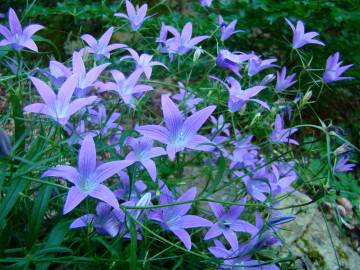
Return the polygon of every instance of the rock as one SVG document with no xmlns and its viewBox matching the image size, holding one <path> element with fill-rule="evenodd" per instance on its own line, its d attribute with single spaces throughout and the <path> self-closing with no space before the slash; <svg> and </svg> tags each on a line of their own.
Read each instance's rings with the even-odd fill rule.
<svg viewBox="0 0 360 270">
<path fill-rule="evenodd" d="M 285 241 L 284 247 L 290 250 L 293 255 L 301 257 L 301 267 L 298 269 L 321 269 L 328 270 L 347 269 L 351 270 L 355 269 L 359 269 L 360 263 L 360 256 L 352 249 L 349 239 L 340 234 L 337 227 L 327 220 L 327 225 L 320 210 L 318 210 L 316 204 L 312 204 L 307 206 L 299 208 L 295 208 L 284 211 L 288 213 L 296 214 L 296 218 L 293 222 L 289 223 L 279 232 Z M 282 202 L 282 206 L 287 206 L 300 204 L 312 201 L 309 197 L 299 192 L 296 192 L 287 198 Z"/>
</svg>

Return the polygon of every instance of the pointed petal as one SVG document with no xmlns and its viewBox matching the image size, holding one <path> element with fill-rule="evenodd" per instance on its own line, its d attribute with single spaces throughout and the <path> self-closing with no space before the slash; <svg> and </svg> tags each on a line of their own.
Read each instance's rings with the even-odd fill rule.
<svg viewBox="0 0 360 270">
<path fill-rule="evenodd" d="M 194 135 L 196 136 L 193 136 L 186 146 L 187 148 L 195 150 L 204 151 L 212 151 L 214 148 L 214 143 L 213 143 L 207 138 L 203 136 L 199 135 Z"/>
<path fill-rule="evenodd" d="M 56 99 L 56 96 L 52 89 L 44 82 L 34 77 L 29 77 L 36 88 L 38 92 L 44 101 L 47 105 L 52 107 L 55 103 Z"/>
<path fill-rule="evenodd" d="M 113 33 L 113 29 L 115 28 L 111 27 L 100 37 L 99 42 L 100 46 L 104 46 L 105 47 L 109 44 L 111 37 Z"/>
<path fill-rule="evenodd" d="M 224 230 L 223 232 L 224 236 L 229 243 L 232 249 L 234 250 L 238 250 L 239 246 L 238 240 L 236 235 L 233 230 L 227 229 L 229 230 Z"/>
<path fill-rule="evenodd" d="M 89 196 L 100 200 L 108 204 L 114 208 L 115 209 L 119 209 L 119 204 L 114 194 L 109 188 L 104 185 L 100 184 L 96 189 L 89 194 Z"/>
<path fill-rule="evenodd" d="M 80 176 L 79 173 L 76 168 L 70 166 L 64 165 L 59 165 L 55 167 L 48 170 L 42 174 L 41 178 L 48 177 L 59 177 L 65 179 L 74 184 L 76 183 Z"/>
<path fill-rule="evenodd" d="M 221 204 L 213 202 L 210 202 L 208 203 L 211 209 L 214 214 L 214 215 L 218 220 L 225 214 L 225 210 L 223 206 Z"/>
<path fill-rule="evenodd" d="M 103 64 L 93 68 L 86 74 L 84 83 L 85 85 L 85 87 L 91 86 L 97 79 L 102 72 L 103 72 L 106 67 L 110 65 L 110 63 L 107 63 Z"/>
<path fill-rule="evenodd" d="M 186 23 L 181 33 L 181 39 L 184 41 L 190 41 L 192 34 L 192 24 L 193 23 L 189 22 L 187 23 Z"/>
<path fill-rule="evenodd" d="M 130 19 L 131 18 L 132 18 L 136 16 L 136 13 L 135 9 L 133 5 L 130 1 L 126 0 L 126 7 L 127 13 Z"/>
<path fill-rule="evenodd" d="M 27 38 L 31 38 L 35 33 L 44 28 L 44 26 L 37 24 L 34 24 L 30 25 L 26 27 L 25 28 L 23 32 L 23 33 Z"/>
<path fill-rule="evenodd" d="M 95 38 L 92 36 L 88 34 L 85 34 L 81 36 L 81 40 L 82 38 L 88 45 L 88 46 L 92 47 L 96 47 L 97 46 L 97 42 Z"/>
<path fill-rule="evenodd" d="M 38 52 L 38 48 L 35 42 L 31 39 L 27 39 L 26 41 L 21 43 L 20 45 L 29 49 L 35 52 Z"/>
<path fill-rule="evenodd" d="M 248 233 L 252 235 L 254 235 L 258 232 L 258 228 L 250 223 L 246 221 L 242 220 L 237 220 L 233 222 L 232 223 L 230 226 L 231 230 L 238 232 L 244 232 Z"/>
<path fill-rule="evenodd" d="M 11 37 L 11 31 L 10 33 L 9 29 L 2 25 L 0 25 L 0 34 L 4 36 L 5 38 L 5 39 L 9 40 Z"/>
<path fill-rule="evenodd" d="M 104 163 L 98 166 L 95 171 L 94 176 L 97 182 L 101 183 L 102 182 L 106 180 L 115 174 L 120 172 L 123 169 L 133 164 L 133 161 L 123 160 L 119 161 L 115 161 Z"/>
<path fill-rule="evenodd" d="M 161 147 L 154 147 L 150 149 L 149 152 L 149 158 L 154 158 L 159 156 L 166 155 L 166 153 L 165 149 L 164 149 Z"/>
<path fill-rule="evenodd" d="M 96 215 L 90 214 L 86 214 L 74 220 L 70 225 L 70 227 L 71 229 L 85 227 L 90 224 L 93 223 L 95 216 Z"/>
<path fill-rule="evenodd" d="M 20 34 L 22 31 L 22 27 L 20 22 L 15 12 L 11 7 L 9 10 L 9 24 L 11 31 L 11 32 L 15 34 L 15 33 Z"/>
<path fill-rule="evenodd" d="M 239 218 L 243 211 L 245 207 L 244 205 L 246 202 L 246 197 L 245 197 L 239 201 L 239 204 L 241 205 L 234 205 L 229 208 L 228 215 L 233 218 L 235 219 Z"/>
<path fill-rule="evenodd" d="M 136 131 L 140 133 L 144 136 L 158 141 L 162 143 L 167 144 L 169 139 L 169 134 L 168 130 L 164 127 L 157 125 L 144 125 L 146 126 L 141 126 L 136 128 Z"/>
<path fill-rule="evenodd" d="M 216 106 L 209 106 L 197 112 L 196 112 L 186 119 L 183 126 L 185 130 L 185 135 L 190 136 L 195 135 L 197 132 L 207 120 L 216 108 Z"/>
<path fill-rule="evenodd" d="M 91 104 L 97 100 L 97 97 L 95 96 L 89 96 L 91 97 L 83 98 L 79 98 L 70 103 L 69 110 L 68 112 L 69 116 L 75 113 L 82 108 L 86 106 Z"/>
<path fill-rule="evenodd" d="M 206 234 L 204 238 L 204 240 L 208 240 L 216 237 L 222 234 L 222 231 L 218 224 L 214 224 L 209 230 Z"/>
<path fill-rule="evenodd" d="M 84 74 L 86 73 L 86 71 L 84 63 L 80 53 L 79 53 L 75 51 L 72 56 L 73 73 Z"/>
<path fill-rule="evenodd" d="M 71 187 L 67 195 L 67 197 L 64 205 L 63 214 L 66 214 L 72 210 L 78 205 L 87 197 L 87 193 L 81 192 L 76 186 L 72 186 L 74 187 Z"/>
<path fill-rule="evenodd" d="M 193 187 L 189 189 L 179 197 L 176 201 L 177 202 L 191 201 L 195 199 L 197 190 L 196 191 L 196 187 Z M 188 204 L 177 205 L 173 206 L 172 212 L 173 210 L 177 215 L 181 216 L 185 215 L 190 209 L 192 204 L 190 203 L 186 203 Z"/>
<path fill-rule="evenodd" d="M 183 118 L 181 113 L 175 103 L 166 95 L 162 95 L 161 97 L 162 109 L 164 117 L 164 120 L 169 131 L 171 133 L 179 129 L 183 123 Z"/>
<path fill-rule="evenodd" d="M 190 236 L 186 230 L 182 229 L 170 229 L 179 239 L 185 246 L 190 251 L 192 244 Z"/>
<path fill-rule="evenodd" d="M 96 167 L 96 149 L 94 141 L 92 137 L 93 136 L 87 135 L 84 139 L 81 145 L 81 146 L 78 159 L 78 166 L 79 172 L 81 176 L 82 177 L 86 179 L 87 178 L 95 171 Z"/>
<path fill-rule="evenodd" d="M 78 75 L 76 74 L 72 75 L 62 84 L 62 85 L 59 90 L 57 97 L 58 103 L 60 104 L 60 108 L 68 108 L 69 105 L 77 84 L 78 79 Z"/>
<path fill-rule="evenodd" d="M 31 104 L 24 107 L 24 111 L 26 112 L 39 113 L 47 115 L 49 114 L 49 112 L 47 108 L 47 105 L 42 103 L 33 103 L 35 104 Z"/>
<path fill-rule="evenodd" d="M 177 223 L 176 222 L 176 226 L 179 226 L 179 228 L 183 228 L 184 229 L 188 228 L 205 227 L 209 227 L 213 225 L 213 223 L 206 219 L 195 215 L 186 215 L 182 217 L 181 217 Z"/>
<path fill-rule="evenodd" d="M 153 181 L 157 180 L 156 179 L 157 172 L 156 170 L 156 166 L 153 160 L 149 159 L 147 160 L 145 160 L 141 161 L 142 164 L 146 169 Z"/>
</svg>

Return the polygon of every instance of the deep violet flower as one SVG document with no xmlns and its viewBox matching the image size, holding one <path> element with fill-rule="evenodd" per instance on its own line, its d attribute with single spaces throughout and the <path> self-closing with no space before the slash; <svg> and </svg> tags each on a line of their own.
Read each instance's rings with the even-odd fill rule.
<svg viewBox="0 0 360 270">
<path fill-rule="evenodd" d="M 238 240 L 235 232 L 241 232 L 248 233 L 254 236 L 259 230 L 253 225 L 246 221 L 239 219 L 244 209 L 243 203 L 244 204 L 246 203 L 246 199 L 244 198 L 238 202 L 243 205 L 232 205 L 227 212 L 222 205 L 218 203 L 210 202 L 209 205 L 217 220 L 217 222 L 211 226 L 204 239 L 207 240 L 217 237 L 222 234 L 223 234 L 226 239 L 234 250 L 238 250 L 239 246 Z"/>
<path fill-rule="evenodd" d="M 30 77 L 30 78 L 45 103 L 36 103 L 28 105 L 24 109 L 25 112 L 40 113 L 48 116 L 62 125 L 66 124 L 71 116 L 84 107 L 94 102 L 97 98 L 96 96 L 92 96 L 85 98 L 79 98 L 71 102 L 71 99 L 75 90 L 76 85 L 78 78 L 76 74 L 70 77 L 64 82 L 59 91 L 56 95 L 53 90 L 44 82 L 34 77 Z"/>
<path fill-rule="evenodd" d="M 348 164 L 349 158 L 348 156 L 342 156 L 337 162 L 335 166 L 334 171 L 340 173 L 351 171 L 353 170 L 356 165 L 357 164 L 353 164 L 349 163 Z"/>
<path fill-rule="evenodd" d="M 152 61 L 153 56 L 145 53 L 140 55 L 134 50 L 130 48 L 126 49 L 129 51 L 131 55 L 129 56 L 125 56 L 120 59 L 124 60 L 123 59 L 129 58 L 133 59 L 136 63 L 136 69 L 140 69 L 145 75 L 147 79 L 150 79 L 152 72 L 152 67 L 158 65 L 156 66 L 161 66 L 167 69 L 168 69 L 164 64 L 158 61 Z"/>
<path fill-rule="evenodd" d="M 323 76 L 323 81 L 327 83 L 335 82 L 336 81 L 349 79 L 353 79 L 353 77 L 341 77 L 342 74 L 348 69 L 353 66 L 352 64 L 344 66 L 341 66 L 342 62 L 341 60 L 339 63 L 340 54 L 341 53 L 337 52 L 333 55 L 329 56 L 326 63 L 326 67 Z"/>
<path fill-rule="evenodd" d="M 166 30 L 170 32 L 175 36 L 165 41 L 165 46 L 167 50 L 167 51 L 170 55 L 175 54 L 183 55 L 194 49 L 196 45 L 204 40 L 209 38 L 209 36 L 205 36 L 205 35 L 192 38 L 192 24 L 193 23 L 190 22 L 186 23 L 181 33 L 181 35 L 175 28 L 168 26 L 167 25 Z"/>
<path fill-rule="evenodd" d="M 98 199 L 105 202 L 116 209 L 119 209 L 119 204 L 113 192 L 106 186 L 102 183 L 112 176 L 133 163 L 132 161 L 120 160 L 122 161 L 113 161 L 102 164 L 98 166 L 96 164 L 96 149 L 94 141 L 91 136 L 86 136 L 83 141 L 79 152 L 78 161 L 78 166 L 77 168 L 66 165 L 59 165 L 43 173 L 42 177 L 60 177 L 74 184 L 69 190 L 64 207 L 63 213 L 66 214 L 72 210 L 84 200 L 88 196 Z"/>
<path fill-rule="evenodd" d="M 284 128 L 284 123 L 283 119 L 280 114 L 277 114 L 276 116 L 274 128 L 272 132 L 270 140 L 271 142 L 280 143 L 287 143 L 291 144 L 300 145 L 299 144 L 296 140 L 288 138 L 294 133 L 297 132 L 298 128 Z"/>
<path fill-rule="evenodd" d="M 275 58 L 273 58 L 262 60 L 261 57 L 252 53 L 250 54 L 249 55 L 248 74 L 249 76 L 253 76 L 255 75 L 261 71 L 269 68 L 275 67 L 278 65 L 272 64 L 278 60 Z"/>
<path fill-rule="evenodd" d="M 292 86 L 292 85 L 297 81 L 293 78 L 297 75 L 294 73 L 288 76 L 286 76 L 286 67 L 282 67 L 284 68 L 280 71 L 282 72 L 277 71 L 277 80 L 275 88 L 276 92 L 280 93 L 281 92 Z"/>
<path fill-rule="evenodd" d="M 195 94 L 191 93 L 192 92 L 187 91 L 183 83 L 182 82 L 178 82 L 179 88 L 179 93 L 173 95 L 172 98 L 180 103 L 183 103 L 187 109 L 187 110 L 192 112 L 193 114 L 196 110 L 196 105 L 204 101 L 202 100 L 204 99 L 196 97 Z"/>
<path fill-rule="evenodd" d="M 113 33 L 113 27 L 111 27 L 97 40 L 92 36 L 88 34 L 85 34 L 80 37 L 88 44 L 87 50 L 90 53 L 95 55 L 97 60 L 99 60 L 104 57 L 109 59 L 110 57 L 110 52 L 114 50 L 119 49 L 125 48 L 128 46 L 126 45 L 117 43 L 109 45 L 110 40 Z"/>
<path fill-rule="evenodd" d="M 200 227 L 207 227 L 212 226 L 212 222 L 208 220 L 198 216 L 194 215 L 187 215 L 187 213 L 191 207 L 191 202 L 186 204 L 182 204 L 160 208 L 152 211 L 149 215 L 149 218 L 153 220 L 158 221 L 163 228 L 170 231 L 175 234 L 188 250 L 190 250 L 192 245 L 191 239 L 189 233 L 185 229 Z M 162 192 L 160 195 L 160 201 L 166 203 L 177 203 L 185 201 L 191 201 L 195 199 L 196 195 L 196 188 L 194 187 L 188 190 L 181 196 L 177 200 L 173 200 L 167 193 L 163 194 Z"/>
<path fill-rule="evenodd" d="M 242 90 L 240 83 L 234 78 L 230 76 L 230 77 L 227 78 L 227 83 L 228 81 L 229 85 L 220 79 L 216 77 L 212 76 L 209 77 L 216 80 L 225 86 L 229 92 L 228 107 L 231 112 L 235 112 L 239 110 L 246 105 L 249 101 L 255 102 L 267 109 L 269 109 L 269 106 L 264 102 L 260 100 L 252 98 L 253 97 L 266 88 L 266 86 L 255 86 L 245 90 Z"/>
<path fill-rule="evenodd" d="M 23 29 L 19 20 L 14 10 L 11 7 L 9 10 L 9 29 L 2 25 L 0 25 L 0 34 L 6 38 L 0 41 L 0 47 L 2 46 L 11 45 L 15 50 L 19 51 L 23 49 L 24 47 L 29 49 L 35 52 L 38 52 L 38 48 L 34 41 L 30 38 L 38 31 L 44 28 L 42 25 L 37 24 L 33 24 L 29 25 Z"/>
<path fill-rule="evenodd" d="M 151 177 L 155 182 L 157 173 L 155 162 L 151 159 L 159 156 L 166 155 L 166 151 L 160 147 L 153 147 L 153 141 L 145 137 L 135 138 L 131 137 L 127 139 L 127 145 L 131 146 L 134 151 L 129 152 L 125 159 L 131 161 L 136 162 L 140 162 L 145 168 Z"/>
<path fill-rule="evenodd" d="M 185 118 L 171 99 L 166 95 L 162 95 L 161 100 L 164 119 L 166 127 L 158 125 L 147 125 L 136 128 L 137 131 L 146 137 L 156 140 L 167 145 L 166 151 L 170 159 L 174 160 L 177 152 L 182 151 L 186 148 L 203 151 L 211 151 L 210 140 L 203 136 L 197 134 L 198 131 L 203 125 L 215 109 L 217 106 L 209 106 L 201 110 L 194 113 L 189 117 Z"/>
<path fill-rule="evenodd" d="M 229 69 L 234 72 L 237 76 L 241 77 L 240 70 L 240 64 L 248 60 L 251 56 L 247 54 L 240 53 L 233 53 L 226 49 L 220 49 L 218 53 L 216 61 L 216 65 L 223 68 L 228 69 Z"/>
<path fill-rule="evenodd" d="M 221 40 L 224 41 L 226 40 L 235 33 L 244 32 L 243 30 L 235 30 L 236 24 L 237 24 L 237 20 L 233 20 L 231 23 L 227 24 L 224 20 L 222 16 L 220 15 L 218 18 L 218 23 L 220 27 L 221 35 Z"/>
<path fill-rule="evenodd" d="M 104 91 L 113 91 L 117 93 L 125 103 L 133 107 L 136 99 L 134 95 L 136 94 L 140 94 L 147 91 L 153 90 L 152 86 L 141 84 L 137 84 L 138 81 L 143 71 L 137 68 L 133 73 L 131 73 L 127 79 L 122 72 L 116 70 L 112 70 L 111 73 L 116 83 L 110 82 L 107 83 L 106 86 L 107 89 Z"/>
<path fill-rule="evenodd" d="M 295 27 L 290 20 L 286 19 L 285 19 L 287 23 L 288 23 L 292 30 L 294 35 L 293 38 L 293 48 L 298 49 L 302 47 L 307 44 L 316 44 L 324 46 L 326 45 L 322 42 L 313 38 L 319 35 L 319 33 L 315 32 L 311 32 L 305 33 L 304 25 L 302 21 L 301 20 L 297 21 L 296 28 Z"/>
<path fill-rule="evenodd" d="M 76 219 L 71 223 L 70 227 L 72 229 L 85 227 L 89 225 L 93 225 L 97 232 L 101 234 L 107 234 L 114 237 L 118 234 L 121 226 L 125 219 L 124 213 L 120 210 L 114 209 L 109 205 L 103 202 L 99 202 L 96 207 L 96 214 L 87 214 L 80 217 Z"/>
<path fill-rule="evenodd" d="M 136 6 L 136 9 L 134 6 L 130 1 L 126 0 L 126 6 L 127 14 L 121 13 L 115 13 L 114 16 L 124 18 L 128 20 L 132 29 L 135 31 L 139 29 L 145 20 L 146 20 L 152 16 L 146 16 L 147 8 L 148 10 L 148 5 L 144 4 L 140 7 Z"/>
<path fill-rule="evenodd" d="M 208 7 L 210 7 L 212 3 L 213 0 L 200 0 L 200 2 L 201 6 Z"/>
</svg>

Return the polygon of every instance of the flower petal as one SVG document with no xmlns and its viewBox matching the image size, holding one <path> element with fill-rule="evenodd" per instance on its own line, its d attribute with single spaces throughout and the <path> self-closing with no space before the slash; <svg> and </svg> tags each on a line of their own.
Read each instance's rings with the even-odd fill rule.
<svg viewBox="0 0 360 270">
<path fill-rule="evenodd" d="M 81 192 L 76 186 L 72 186 L 69 191 L 64 205 L 63 214 L 66 214 L 72 210 L 78 205 L 87 197 L 87 193 Z"/>
<path fill-rule="evenodd" d="M 107 203 L 115 209 L 119 210 L 119 204 L 114 194 L 109 188 L 104 185 L 100 184 L 96 189 L 89 194 L 89 196 L 100 200 Z"/>
<path fill-rule="evenodd" d="M 48 170 L 42 174 L 41 178 L 48 177 L 59 177 L 65 179 L 74 184 L 76 183 L 79 178 L 79 173 L 76 168 L 70 166 L 64 165 L 59 165 L 55 167 Z"/>
</svg>

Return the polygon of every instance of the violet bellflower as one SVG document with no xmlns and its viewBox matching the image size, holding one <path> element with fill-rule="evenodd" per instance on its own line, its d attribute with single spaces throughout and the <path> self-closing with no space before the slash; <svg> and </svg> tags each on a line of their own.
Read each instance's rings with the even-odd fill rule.
<svg viewBox="0 0 360 270">
<path fill-rule="evenodd" d="M 38 48 L 34 41 L 32 40 L 32 36 L 38 31 L 44 28 L 42 25 L 37 24 L 33 24 L 29 25 L 23 29 L 19 20 L 14 10 L 11 7 L 9 10 L 9 29 L 4 26 L 0 24 L 0 34 L 5 37 L 0 42 L 0 47 L 3 46 L 10 45 L 17 51 L 21 51 L 24 47 L 29 49 L 35 52 L 38 52 Z"/>
<path fill-rule="evenodd" d="M 149 214 L 149 218 L 156 221 L 160 223 L 161 227 L 174 233 L 185 246 L 190 251 L 192 244 L 190 236 L 186 229 L 192 228 L 203 227 L 208 227 L 212 226 L 212 222 L 204 218 L 194 215 L 187 215 L 187 213 L 191 207 L 191 203 L 177 205 L 164 207 L 154 210 Z M 176 200 L 174 200 L 167 194 L 160 193 L 160 201 L 164 203 L 178 203 L 186 201 L 191 201 L 195 199 L 196 195 L 196 188 L 194 187 L 188 190 L 181 196 Z"/>
<path fill-rule="evenodd" d="M 214 134 L 219 133 L 223 133 L 227 136 L 229 137 L 230 136 L 230 132 L 229 127 L 230 129 L 230 125 L 229 123 L 225 123 L 224 117 L 222 114 L 217 118 L 213 117 L 215 116 L 210 116 L 211 121 L 213 124 L 214 125 L 212 129 L 211 128 L 211 133 Z"/>
<path fill-rule="evenodd" d="M 223 17 L 220 15 L 218 19 L 218 23 L 220 27 L 221 35 L 221 40 L 224 41 L 226 40 L 235 33 L 244 32 L 243 30 L 236 30 L 235 32 L 236 23 L 237 25 L 237 20 L 234 20 L 228 24 L 224 21 Z"/>
<path fill-rule="evenodd" d="M 209 36 L 205 36 L 205 35 L 192 38 L 192 24 L 193 23 L 190 22 L 186 23 L 181 33 L 181 35 L 176 29 L 168 27 L 167 26 L 168 31 L 170 31 L 174 36 L 174 37 L 166 40 L 166 46 L 168 51 L 170 55 L 175 53 L 181 55 L 185 54 L 194 49 L 196 45 L 204 40 L 209 38 Z"/>
<path fill-rule="evenodd" d="M 100 134 L 105 135 L 111 129 L 115 129 L 119 127 L 120 125 L 116 122 L 119 118 L 121 113 L 113 112 L 108 119 L 105 106 L 103 104 L 99 104 L 98 106 L 98 110 L 93 109 L 89 109 L 89 112 L 92 122 L 97 124 L 99 126 L 100 130 Z"/>
<path fill-rule="evenodd" d="M 81 36 L 81 40 L 82 38 L 88 45 L 87 49 L 89 53 L 94 54 L 97 60 L 99 60 L 104 57 L 108 59 L 110 58 L 110 52 L 114 50 L 119 49 L 125 48 L 128 46 L 126 45 L 117 43 L 109 45 L 111 37 L 113 33 L 113 27 L 111 27 L 97 40 L 92 36 L 88 34 L 85 34 Z"/>
<path fill-rule="evenodd" d="M 65 214 L 71 211 L 83 201 L 88 196 L 98 199 L 108 204 L 114 208 L 119 210 L 119 204 L 114 194 L 103 182 L 112 176 L 133 163 L 132 161 L 120 160 L 122 161 L 113 161 L 102 164 L 98 166 L 96 164 L 96 149 L 94 141 L 91 136 L 86 136 L 83 141 L 79 152 L 78 161 L 78 167 L 76 168 L 66 165 L 59 165 L 43 173 L 42 177 L 60 177 L 74 184 L 69 191 L 64 206 L 63 213 Z"/>
<path fill-rule="evenodd" d="M 97 136 L 98 131 L 92 130 L 87 130 L 86 127 L 86 123 L 88 123 L 88 122 L 84 120 L 80 120 L 75 126 L 69 122 L 64 126 L 63 127 L 66 132 L 69 136 L 67 140 L 68 145 L 81 144 L 84 138 L 88 135 L 93 137 Z"/>
<path fill-rule="evenodd" d="M 287 23 L 288 23 L 292 30 L 294 35 L 292 45 L 294 49 L 298 49 L 302 47 L 307 44 L 316 44 L 324 46 L 326 45 L 322 42 L 313 38 L 319 35 L 319 33 L 315 32 L 311 32 L 305 33 L 304 23 L 301 20 L 297 21 L 296 28 L 295 27 L 291 21 L 287 19 L 285 19 Z"/>
<path fill-rule="evenodd" d="M 227 78 L 227 83 L 228 81 L 229 85 L 220 79 L 216 77 L 212 76 L 209 77 L 216 80 L 225 86 L 229 92 L 228 107 L 231 112 L 235 112 L 239 110 L 246 105 L 249 101 L 255 102 L 267 109 L 269 109 L 269 106 L 264 102 L 260 100 L 252 98 L 253 97 L 266 88 L 266 86 L 255 86 L 245 90 L 242 90 L 240 83 L 234 78 L 230 76 L 230 77 Z"/>
<path fill-rule="evenodd" d="M 151 17 L 152 16 L 146 16 L 148 5 L 144 3 L 141 7 L 137 6 L 136 5 L 136 9 L 134 6 L 130 1 L 126 0 L 126 6 L 127 14 L 121 13 L 115 13 L 114 16 L 124 18 L 128 20 L 132 29 L 132 30 L 136 31 L 140 28 L 144 21 Z"/>
<path fill-rule="evenodd" d="M 104 91 L 112 91 L 116 92 L 127 105 L 133 106 L 136 100 L 135 95 L 140 94 L 147 91 L 153 90 L 152 86 L 141 84 L 137 84 L 138 81 L 143 71 L 137 68 L 133 73 L 131 73 L 127 79 L 122 72 L 116 70 L 112 70 L 111 73 L 116 83 L 110 82 L 106 84 L 107 89 Z"/>
<path fill-rule="evenodd" d="M 335 166 L 334 171 L 338 173 L 342 173 L 350 171 L 352 171 L 356 165 L 357 164 L 353 164 L 349 163 L 348 164 L 349 158 L 348 156 L 342 156 L 337 162 Z"/>
<path fill-rule="evenodd" d="M 294 79 L 296 75 L 295 73 L 294 73 L 288 76 L 286 76 L 286 67 L 282 67 L 284 68 L 280 71 L 282 72 L 277 71 L 277 79 L 275 89 L 276 92 L 278 93 L 282 92 L 290 87 L 295 83 L 297 82 Z"/>
<path fill-rule="evenodd" d="M 214 0 L 200 0 L 200 2 L 201 6 L 206 7 L 210 7 L 212 5 L 212 1 Z"/>
<path fill-rule="evenodd" d="M 275 58 L 273 58 L 262 60 L 260 56 L 253 54 L 249 54 L 248 73 L 249 76 L 253 76 L 260 72 L 261 71 L 270 68 L 278 66 L 274 64 L 272 64 L 278 60 Z"/>
<path fill-rule="evenodd" d="M 131 55 L 129 56 L 125 56 L 121 58 L 122 60 L 128 58 L 132 58 L 136 63 L 136 69 L 138 69 L 142 71 L 147 79 L 150 79 L 152 72 L 152 67 L 155 66 L 161 66 L 167 69 L 168 69 L 164 64 L 158 61 L 152 61 L 153 56 L 145 53 L 140 55 L 134 50 L 130 48 L 126 49 L 129 51 Z"/>
<path fill-rule="evenodd" d="M 198 131 L 203 125 L 215 109 L 217 106 L 209 106 L 201 110 L 194 113 L 189 117 L 185 118 L 171 99 L 166 95 L 162 95 L 161 100 L 164 119 L 166 127 L 158 125 L 147 125 L 139 127 L 135 129 L 144 136 L 160 142 L 167 145 L 166 151 L 170 159 L 174 161 L 176 153 L 182 151 L 186 148 L 203 151 L 209 151 L 213 148 L 210 144 L 210 140 L 203 136 L 197 134 Z"/>
<path fill-rule="evenodd" d="M 125 219 L 124 213 L 120 210 L 114 209 L 109 205 L 103 202 L 99 202 L 96 207 L 96 214 L 87 214 L 80 217 L 76 219 L 71 223 L 70 228 L 72 229 L 85 227 L 91 225 L 101 234 L 107 234 L 114 237 L 118 234 L 121 226 Z"/>
<path fill-rule="evenodd" d="M 53 60 L 49 62 L 49 70 L 40 70 L 41 73 L 47 77 L 50 81 L 56 88 L 60 88 L 63 83 L 66 79 L 72 75 L 72 73 L 70 69 L 65 66 L 61 63 Z"/>
<path fill-rule="evenodd" d="M 216 61 L 216 65 L 223 68 L 228 69 L 229 69 L 233 72 L 238 76 L 241 77 L 240 70 L 240 64 L 244 62 L 245 61 L 249 60 L 250 56 L 251 55 L 240 53 L 241 54 L 235 53 L 234 53 L 226 49 L 220 49 L 218 53 Z"/>
<path fill-rule="evenodd" d="M 259 231 L 255 226 L 248 222 L 240 219 L 239 218 L 242 213 L 244 209 L 244 205 L 232 205 L 227 212 L 222 205 L 218 203 L 210 202 L 209 205 L 217 220 L 218 221 L 214 224 L 212 226 L 206 234 L 204 239 L 207 240 L 217 237 L 223 234 L 226 239 L 229 243 L 233 250 L 237 250 L 239 247 L 239 245 L 237 237 L 236 232 L 242 232 L 247 233 L 253 236 Z M 246 204 L 246 199 L 244 198 L 239 201 L 240 204 Z"/>
<path fill-rule="evenodd" d="M 157 180 L 156 179 L 157 172 L 155 162 L 151 159 L 159 156 L 166 155 L 166 151 L 160 147 L 153 147 L 153 141 L 150 139 L 145 137 L 135 138 L 130 137 L 127 141 L 127 144 L 130 145 L 133 151 L 129 152 L 125 159 L 131 161 L 136 162 L 140 162 L 148 172 L 153 181 Z"/>
<path fill-rule="evenodd" d="M 277 114 L 276 116 L 274 128 L 271 135 L 270 141 L 276 143 L 287 143 L 296 145 L 300 145 L 299 144 L 296 140 L 289 138 L 293 133 L 297 132 L 298 128 L 284 128 L 284 123 L 283 119 L 280 114 Z"/>
<path fill-rule="evenodd" d="M 71 102 L 72 97 L 78 80 L 78 76 L 76 74 L 69 77 L 63 84 L 60 88 L 58 94 L 55 94 L 53 90 L 44 82 L 34 77 L 30 77 L 30 78 L 44 102 L 45 103 L 36 103 L 28 105 L 24 108 L 24 112 L 40 113 L 48 116 L 62 125 L 66 124 L 71 116 L 84 107 L 93 103 L 97 98 L 96 96 L 92 96 L 85 98 L 79 98 Z"/>
<path fill-rule="evenodd" d="M 127 173 L 126 173 L 122 171 L 118 173 L 118 175 L 119 183 L 120 187 L 114 191 L 115 196 L 120 200 L 125 201 L 133 201 L 135 205 L 139 200 L 140 199 L 143 192 L 147 189 L 147 185 L 141 180 L 139 180 L 135 181 L 134 187 L 132 190 L 131 186 L 130 179 Z"/>
<path fill-rule="evenodd" d="M 341 66 L 342 62 L 341 60 L 339 63 L 340 54 L 341 53 L 337 52 L 333 55 L 329 56 L 326 63 L 326 67 L 323 76 L 323 81 L 326 83 L 331 83 L 336 81 L 349 79 L 353 79 L 353 77 L 342 77 L 341 75 L 347 70 L 354 65 L 350 64 L 345 66 Z"/>
<path fill-rule="evenodd" d="M 184 85 L 182 82 L 178 82 L 179 88 L 179 93 L 173 95 L 172 98 L 176 100 L 180 103 L 183 103 L 187 109 L 187 110 L 192 112 L 193 114 L 196 110 L 196 105 L 204 101 L 202 100 L 204 99 L 196 97 L 195 94 L 192 93 L 186 90 Z"/>
</svg>

